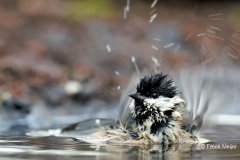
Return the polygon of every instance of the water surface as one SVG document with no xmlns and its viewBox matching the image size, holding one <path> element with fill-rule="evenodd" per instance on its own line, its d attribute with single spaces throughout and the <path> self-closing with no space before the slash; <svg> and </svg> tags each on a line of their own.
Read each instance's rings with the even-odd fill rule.
<svg viewBox="0 0 240 160">
<path fill-rule="evenodd" d="M 169 146 L 163 146 L 159 145 L 151 146 L 141 146 L 119 145 L 111 145 L 107 144 L 103 145 L 87 144 L 73 138 L 52 137 L 54 136 L 46 137 L 29 137 L 21 135 L 14 135 L 6 133 L 1 135 L 0 146 L 0 159 L 46 159 L 57 160 L 66 159 L 70 160 L 81 159 L 142 159 L 236 159 L 240 159 L 240 141 L 239 128 L 235 127 L 223 126 L 225 127 L 216 127 L 211 130 L 206 130 L 202 132 L 204 137 L 205 137 L 213 141 L 212 142 L 197 145 L 181 144 L 176 144 Z"/>
</svg>

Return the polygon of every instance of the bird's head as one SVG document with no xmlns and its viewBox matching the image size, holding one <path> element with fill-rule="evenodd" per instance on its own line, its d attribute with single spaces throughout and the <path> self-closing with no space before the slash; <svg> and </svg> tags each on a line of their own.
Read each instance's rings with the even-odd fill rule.
<svg viewBox="0 0 240 160">
<path fill-rule="evenodd" d="M 159 74 L 149 75 L 142 78 L 137 86 L 137 92 L 129 95 L 129 96 L 135 100 L 130 104 L 130 108 L 136 123 L 140 124 L 140 125 L 145 122 L 143 121 L 149 120 L 154 122 L 155 121 L 160 123 L 161 121 L 166 119 L 171 116 L 176 107 L 174 104 L 178 100 L 173 98 L 177 95 L 177 90 L 175 86 L 173 84 L 173 80 L 168 80 L 166 75 L 162 73 Z M 179 102 L 181 100 L 183 100 L 179 98 Z"/>
</svg>

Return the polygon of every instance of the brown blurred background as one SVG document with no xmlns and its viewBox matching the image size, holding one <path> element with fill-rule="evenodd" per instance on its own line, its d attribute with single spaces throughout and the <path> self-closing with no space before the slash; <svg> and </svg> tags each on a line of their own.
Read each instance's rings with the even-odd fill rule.
<svg viewBox="0 0 240 160">
<path fill-rule="evenodd" d="M 145 68 L 154 69 L 154 63 L 153 59 L 157 59 L 159 64 L 158 69 L 168 73 L 182 66 L 199 64 L 207 62 L 216 65 L 239 65 L 240 29 L 240 7 L 238 1 L 202 1 L 146 0 L 123 0 L 119 1 L 105 0 L 0 0 L 0 94 L 2 101 L 7 98 L 12 97 L 34 105 L 40 103 L 51 108 L 56 108 L 62 114 L 72 114 L 81 107 L 102 106 L 116 106 L 122 93 L 135 69 L 134 65 L 131 60 L 132 56 L 136 57 L 136 61 L 141 71 Z M 75 91 L 67 91 L 72 87 L 79 88 Z M 78 109 L 71 111 L 71 105 Z"/>
</svg>

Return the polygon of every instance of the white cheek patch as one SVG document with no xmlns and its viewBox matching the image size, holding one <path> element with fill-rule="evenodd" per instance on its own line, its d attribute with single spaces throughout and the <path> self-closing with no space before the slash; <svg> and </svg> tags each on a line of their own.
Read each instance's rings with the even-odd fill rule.
<svg viewBox="0 0 240 160">
<path fill-rule="evenodd" d="M 145 107 L 149 109 L 149 110 L 153 109 L 157 109 L 158 108 L 163 112 L 165 111 L 174 109 L 176 106 L 174 105 L 181 103 L 185 104 L 185 101 L 182 99 L 176 96 L 177 97 L 169 98 L 160 96 L 160 97 L 156 99 L 150 98 L 145 99 L 143 103 Z M 130 103 L 129 107 L 132 111 L 133 114 L 134 112 L 135 104 L 134 102 L 136 101 L 132 100 Z"/>
<path fill-rule="evenodd" d="M 158 108 L 162 111 L 173 110 L 171 109 L 175 108 L 174 103 L 172 103 L 170 98 L 162 97 L 157 98 L 159 99 L 155 99 L 149 98 L 151 99 L 146 99 L 144 102 L 144 106 L 146 106 L 148 108 L 153 107 Z"/>
<path fill-rule="evenodd" d="M 155 106 L 156 100 L 154 99 L 145 99 L 143 103 L 145 107 L 146 106 L 148 108 L 152 107 L 150 106 Z"/>
</svg>

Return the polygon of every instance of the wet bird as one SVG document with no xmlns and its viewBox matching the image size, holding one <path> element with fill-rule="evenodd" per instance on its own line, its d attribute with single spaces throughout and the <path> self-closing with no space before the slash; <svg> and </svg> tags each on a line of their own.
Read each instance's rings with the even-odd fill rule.
<svg viewBox="0 0 240 160">
<path fill-rule="evenodd" d="M 141 79 L 136 88 L 136 92 L 129 95 L 132 99 L 128 105 L 123 121 L 118 121 L 115 123 L 106 120 L 101 122 L 106 122 L 103 128 L 100 126 L 98 131 L 94 133 L 94 136 L 88 138 L 84 137 L 78 138 L 86 142 L 93 143 L 112 143 L 135 144 L 160 144 L 167 145 L 175 143 L 196 143 L 200 142 L 200 138 L 194 133 L 196 127 L 193 122 L 191 114 L 187 109 L 185 101 L 177 95 L 179 94 L 173 80 L 167 79 L 167 75 L 161 73 L 157 74 L 145 76 Z M 78 130 L 84 130 L 82 126 L 83 123 L 77 123 L 63 129 L 60 133 L 67 135 Z M 100 118 L 98 122 L 100 124 Z"/>
<path fill-rule="evenodd" d="M 188 132 L 190 125 L 190 119 L 184 100 L 177 96 L 177 88 L 173 84 L 173 80 L 167 80 L 167 75 L 161 74 L 146 76 L 140 80 L 140 82 L 137 87 L 137 92 L 129 95 L 129 96 L 133 98 L 129 106 L 131 113 L 133 123 L 132 125 L 133 130 L 138 133 L 144 138 L 148 138 L 154 143 L 161 143 L 165 144 L 174 143 L 182 143 L 190 141 L 192 142 L 196 140 L 196 136 L 195 136 Z"/>
</svg>

